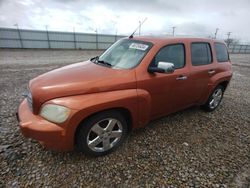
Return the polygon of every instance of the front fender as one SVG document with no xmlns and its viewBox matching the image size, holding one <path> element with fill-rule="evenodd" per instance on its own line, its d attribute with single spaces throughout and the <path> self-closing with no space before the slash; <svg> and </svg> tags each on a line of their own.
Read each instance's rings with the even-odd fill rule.
<svg viewBox="0 0 250 188">
<path fill-rule="evenodd" d="M 138 127 L 138 97 L 136 89 L 129 89 L 125 90 L 121 90 L 108 92 L 104 92 L 89 94 L 72 96 L 54 99 L 48 102 L 53 103 L 60 105 L 65 106 L 71 109 L 75 112 L 70 118 L 65 127 L 65 134 L 67 138 L 73 147 L 74 142 L 74 138 L 75 132 L 77 128 L 81 121 L 94 114 L 98 112 L 110 109 L 116 108 L 120 108 L 127 109 L 130 113 L 132 117 L 132 128 Z"/>
</svg>

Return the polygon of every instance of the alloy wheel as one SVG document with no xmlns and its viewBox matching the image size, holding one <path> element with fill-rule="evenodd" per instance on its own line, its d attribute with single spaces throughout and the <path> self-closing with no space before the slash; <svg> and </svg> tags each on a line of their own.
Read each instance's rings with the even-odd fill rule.
<svg viewBox="0 0 250 188">
<path fill-rule="evenodd" d="M 221 88 L 217 88 L 219 89 L 216 89 L 213 93 L 211 97 L 211 99 L 209 103 L 209 107 L 212 109 L 216 108 L 219 104 L 222 98 L 223 94 L 223 92 Z"/>
<path fill-rule="evenodd" d="M 93 125 L 88 134 L 87 139 L 87 145 L 92 151 L 97 152 L 104 152 L 111 149 L 112 148 L 118 143 L 122 136 L 123 132 L 123 128 L 121 123 L 119 120 L 112 118 L 108 118 L 100 121 Z"/>
</svg>

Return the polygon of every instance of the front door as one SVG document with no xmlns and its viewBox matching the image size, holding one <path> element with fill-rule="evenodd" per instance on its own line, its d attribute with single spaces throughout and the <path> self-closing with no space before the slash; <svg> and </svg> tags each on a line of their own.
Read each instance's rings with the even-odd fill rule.
<svg viewBox="0 0 250 188">
<path fill-rule="evenodd" d="M 137 82 L 137 88 L 145 90 L 150 93 L 151 101 L 151 118 L 155 118 L 164 115 L 177 111 L 177 110 L 186 106 L 193 100 L 192 95 L 189 90 L 191 86 L 191 81 L 189 78 L 190 75 L 186 64 L 185 45 L 181 43 L 182 44 L 171 44 L 161 48 L 154 58 L 150 66 L 157 66 L 159 62 L 169 62 L 173 63 L 175 67 L 175 71 L 172 73 L 156 73 L 150 74 L 150 73 L 138 75 Z"/>
</svg>

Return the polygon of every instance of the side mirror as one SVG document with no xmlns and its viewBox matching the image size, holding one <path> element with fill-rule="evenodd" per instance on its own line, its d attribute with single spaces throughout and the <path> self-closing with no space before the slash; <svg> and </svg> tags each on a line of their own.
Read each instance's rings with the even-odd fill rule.
<svg viewBox="0 0 250 188">
<path fill-rule="evenodd" d="M 148 68 L 148 72 L 152 73 L 156 72 L 161 73 L 173 73 L 175 69 L 174 66 L 174 64 L 170 62 L 159 62 L 157 66 L 158 67 L 150 67 Z"/>
</svg>

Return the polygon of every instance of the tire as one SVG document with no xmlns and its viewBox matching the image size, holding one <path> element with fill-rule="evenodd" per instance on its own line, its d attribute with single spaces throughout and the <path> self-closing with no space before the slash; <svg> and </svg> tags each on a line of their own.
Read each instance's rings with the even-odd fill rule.
<svg viewBox="0 0 250 188">
<path fill-rule="evenodd" d="M 224 91 L 224 87 L 222 85 L 218 85 L 214 90 L 210 96 L 209 97 L 207 101 L 202 107 L 204 110 L 210 112 L 215 110 L 220 104 L 223 97 Z"/>
<path fill-rule="evenodd" d="M 102 112 L 92 116 L 82 123 L 78 129 L 76 133 L 76 145 L 78 149 L 85 154 L 91 156 L 101 156 L 110 153 L 119 147 L 126 138 L 128 132 L 128 128 L 127 123 L 125 119 L 122 114 L 113 110 Z"/>
</svg>

